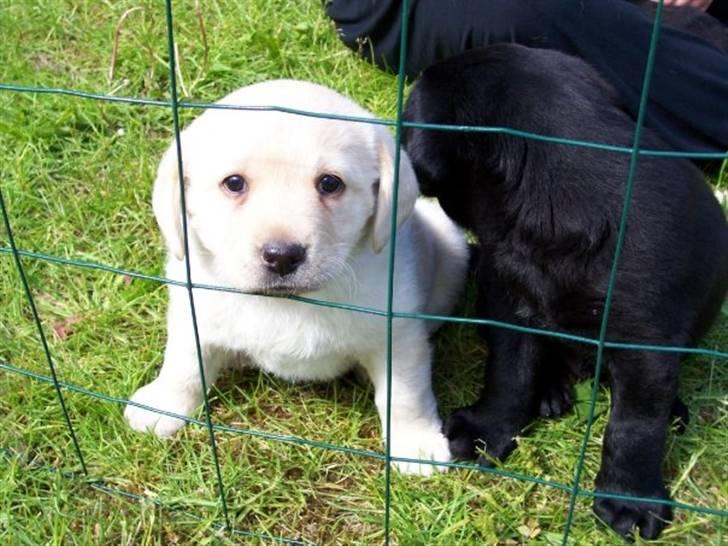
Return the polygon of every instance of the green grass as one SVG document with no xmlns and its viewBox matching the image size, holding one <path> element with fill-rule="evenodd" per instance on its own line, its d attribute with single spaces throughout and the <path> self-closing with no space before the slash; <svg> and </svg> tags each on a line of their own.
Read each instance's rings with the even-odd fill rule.
<svg viewBox="0 0 728 546">
<path fill-rule="evenodd" d="M 80 469 L 52 385 L 0 369 L 0 463 L 0 538 L 7 544 L 201 544 L 268 543 L 264 540 L 220 532 L 221 514 L 207 431 L 190 425 L 171 442 L 135 433 L 124 424 L 121 404 L 66 390 L 64 394 L 90 477 L 67 475 Z M 109 103 L 55 95 L 0 92 L 0 181 L 18 246 L 24 250 L 105 264 L 151 274 L 160 274 L 164 249 L 150 208 L 150 186 L 157 160 L 173 133 L 170 109 Z M 360 61 L 339 43 L 318 2 L 207 0 L 197 12 L 195 2 L 174 2 L 182 99 L 214 100 L 244 84 L 276 77 L 293 77 L 321 82 L 347 94 L 380 116 L 394 116 L 396 79 Z M 69 88 L 105 94 L 165 99 L 169 89 L 163 3 L 158 1 L 0 0 L 0 83 Z M 384 466 L 379 459 L 223 431 L 216 435 L 231 521 L 238 530 L 323 544 L 375 544 L 383 542 Z M 164 342 L 165 288 L 154 282 L 26 258 L 22 259 L 61 381 L 123 399 L 158 372 Z M 557 489 L 471 470 L 456 470 L 427 479 L 393 476 L 391 526 L 393 544 L 560 544 L 569 495 Z M 214 422 L 370 451 L 380 451 L 380 431 L 371 389 L 349 378 L 327 384 L 292 385 L 250 369 L 225 376 L 211 395 Z M 685 435 L 670 435 L 665 469 L 673 496 L 681 502 L 726 510 L 728 505 L 728 368 L 724 359 L 690 358 L 684 369 L 682 390 L 693 419 Z M 586 424 L 580 411 L 560 420 L 536 422 L 503 468 L 511 472 L 569 484 Z M 0 252 L 0 361 L 35 373 L 48 374 L 48 368 L 12 256 Z M 448 326 L 436 338 L 435 386 L 444 414 L 476 397 L 484 349 L 470 326 Z M 728 520 L 679 509 L 675 521 L 655 544 L 722 544 L 728 535 Z M 570 544 L 621 544 L 621 540 L 593 518 L 588 498 L 579 500 Z M 591 488 L 598 465 L 608 394 L 603 390 L 598 403 L 599 414 L 587 453 L 584 485 Z M 725 310 L 705 347 L 728 349 L 728 315 Z M 143 502 L 102 491 L 105 486 L 141 497 Z M 0 227 L 0 246 L 8 247 L 8 234 Z M 111 57 L 117 25 L 119 29 L 115 61 Z M 183 111 L 185 121 L 199 112 Z M 725 189 L 728 176 L 716 182 Z"/>
</svg>

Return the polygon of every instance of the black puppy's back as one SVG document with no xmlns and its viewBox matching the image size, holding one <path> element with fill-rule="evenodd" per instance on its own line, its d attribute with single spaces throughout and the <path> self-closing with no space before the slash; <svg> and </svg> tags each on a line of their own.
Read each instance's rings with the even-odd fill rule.
<svg viewBox="0 0 728 546">
<path fill-rule="evenodd" d="M 541 324 L 587 331 L 598 325 L 624 197 L 630 158 L 628 154 L 530 139 L 506 134 L 408 129 L 403 136 L 424 194 L 438 196 L 446 211 L 461 224 L 475 230 L 483 246 L 512 261 L 516 255 L 529 258 L 514 264 L 493 262 L 549 314 Z M 627 339 L 642 334 L 645 342 L 688 344 L 703 335 L 717 312 L 714 296 L 725 290 L 728 273 L 728 240 L 724 215 L 700 173 L 689 161 L 641 156 L 638 161 L 627 235 L 614 302 L 612 337 Z M 557 52 L 506 44 L 470 51 L 426 70 L 408 100 L 404 119 L 464 126 L 507 127 L 544 136 L 587 141 L 628 148 L 633 144 L 635 125 L 610 86 L 583 61 Z M 640 148 L 664 150 L 668 147 L 648 128 L 643 129 Z M 688 311 L 704 298 L 697 315 Z"/>
</svg>

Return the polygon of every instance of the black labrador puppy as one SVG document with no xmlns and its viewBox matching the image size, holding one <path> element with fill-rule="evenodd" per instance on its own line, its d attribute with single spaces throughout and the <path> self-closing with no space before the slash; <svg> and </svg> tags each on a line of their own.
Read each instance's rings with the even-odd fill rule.
<svg viewBox="0 0 728 546">
<path fill-rule="evenodd" d="M 478 268 L 478 316 L 510 323 L 597 338 L 605 308 L 608 280 L 614 257 L 630 159 L 628 154 L 528 139 L 507 134 L 407 128 L 403 136 L 424 194 L 438 197 L 447 214 L 477 235 L 481 246 Z M 609 341 L 692 347 L 702 338 L 716 318 L 728 287 L 728 228 L 725 215 L 699 170 L 688 160 L 642 157 L 638 161 L 628 225 L 609 316 L 607 336 Z M 557 52 L 506 44 L 470 51 L 428 68 L 415 85 L 405 107 L 405 121 L 458 125 L 508 127 L 541 134 L 631 147 L 636 126 L 606 82 L 583 61 Z M 516 445 L 514 439 L 537 416 L 559 416 L 571 406 L 571 379 L 594 371 L 595 346 L 491 326 L 483 331 L 489 348 L 483 392 L 477 402 L 452 414 L 444 426 L 455 458 L 474 459 L 480 446 L 486 451 L 480 462 L 506 457 Z M 677 396 L 680 353 L 614 349 L 605 351 L 604 374 L 611 389 L 611 412 L 604 440 L 602 462 L 595 484 L 600 491 L 664 499 L 669 498 L 660 473 L 670 415 L 688 416 Z M 595 513 L 625 537 L 636 527 L 644 538 L 656 538 L 673 514 L 666 504 L 597 498 L 594 502 Z M 641 148 L 662 149 L 667 147 L 648 127 L 642 131 Z"/>
</svg>

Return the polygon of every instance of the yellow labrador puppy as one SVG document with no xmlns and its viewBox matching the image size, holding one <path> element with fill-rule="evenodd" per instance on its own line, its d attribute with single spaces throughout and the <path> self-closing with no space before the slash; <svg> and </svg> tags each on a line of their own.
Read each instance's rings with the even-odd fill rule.
<svg viewBox="0 0 728 546">
<path fill-rule="evenodd" d="M 209 386 L 232 355 L 244 355 L 251 363 L 275 375 L 295 381 L 333 379 L 358 364 L 366 371 L 375 387 L 375 401 L 383 424 L 387 418 L 386 317 L 267 296 L 295 295 L 386 310 L 389 246 L 393 193 L 395 142 L 383 125 L 334 120 L 270 111 L 209 109 L 197 118 L 181 135 L 191 271 L 194 283 L 232 287 L 248 294 L 195 289 L 194 294 L 205 375 Z M 468 251 L 464 236 L 435 203 L 417 199 L 418 187 L 408 156 L 400 154 L 394 298 L 394 310 L 444 315 L 450 312 L 464 284 Z M 448 461 L 450 456 L 431 386 L 431 350 L 428 339 L 436 323 L 405 318 L 393 320 L 391 454 L 406 458 Z M 170 286 L 167 346 L 159 377 L 133 394 L 132 401 L 187 416 L 203 401 L 188 295 L 185 288 Z M 327 88 L 303 81 L 274 80 L 245 87 L 222 99 L 221 104 L 283 106 L 302 110 L 371 118 L 371 114 L 343 96 Z M 166 272 L 170 279 L 186 280 L 176 147 L 174 141 L 161 160 L 153 192 L 153 209 L 169 250 Z M 128 405 L 124 415 L 134 429 L 169 437 L 185 424 L 182 420 Z M 400 461 L 397 466 L 402 472 L 430 474 L 434 466 Z"/>
</svg>

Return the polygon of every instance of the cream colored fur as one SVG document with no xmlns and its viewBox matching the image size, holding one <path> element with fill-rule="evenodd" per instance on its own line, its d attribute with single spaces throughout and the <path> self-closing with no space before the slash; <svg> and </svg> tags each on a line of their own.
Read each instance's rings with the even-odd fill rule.
<svg viewBox="0 0 728 546">
<path fill-rule="evenodd" d="M 297 294 L 312 298 L 385 310 L 387 306 L 387 282 L 395 145 L 388 131 L 380 125 L 323 119 L 278 112 L 207 109 L 181 135 L 192 278 L 195 283 L 230 287 L 254 294 Z M 360 364 L 374 384 L 376 405 L 384 424 L 386 417 L 386 317 L 331 308 L 276 297 L 194 289 L 194 296 L 207 386 L 213 384 L 221 368 L 239 354 L 266 371 L 293 381 L 333 379 Z M 404 312 L 449 313 L 463 287 L 468 251 L 463 235 L 435 203 L 417 200 L 417 183 L 405 151 L 400 154 L 398 217 L 394 279 L 394 310 Z M 393 320 L 391 448 L 392 456 L 443 461 L 451 459 L 431 387 L 431 349 L 427 337 L 437 325 L 423 320 L 399 319 Z M 133 394 L 132 401 L 174 413 L 191 415 L 201 403 L 202 395 L 187 289 L 170 285 L 167 344 L 160 376 Z M 333 90 L 302 81 L 276 80 L 245 87 L 222 99 L 221 104 L 283 106 L 303 110 L 368 118 L 372 115 Z M 182 235 L 176 143 L 172 144 L 161 161 L 153 193 L 153 208 L 169 250 L 167 277 L 185 281 L 184 242 Z M 261 245 L 271 240 L 285 240 L 306 246 L 306 259 L 294 273 L 281 277 L 270 273 L 261 260 Z M 162 437 L 174 434 L 185 422 L 129 405 L 124 414 L 134 430 L 150 430 Z M 315 182 L 323 174 L 336 175 L 346 184 L 342 194 L 322 197 Z M 225 192 L 220 181 L 235 173 L 244 177 L 249 185 L 243 196 Z M 434 466 L 399 461 L 396 467 L 405 472 L 430 474 Z"/>
</svg>

